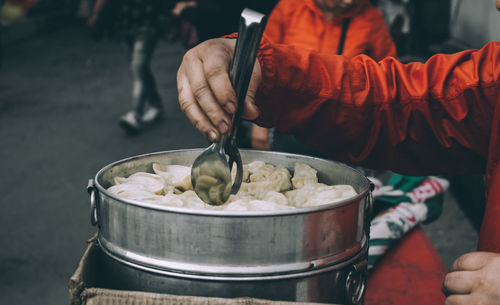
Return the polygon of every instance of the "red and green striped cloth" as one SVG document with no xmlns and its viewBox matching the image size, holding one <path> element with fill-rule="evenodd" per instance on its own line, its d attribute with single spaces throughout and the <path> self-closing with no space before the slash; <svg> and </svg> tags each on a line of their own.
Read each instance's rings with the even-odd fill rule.
<svg viewBox="0 0 500 305">
<path fill-rule="evenodd" d="M 375 217 L 371 219 L 370 228 L 370 236 L 368 256 L 368 268 L 371 269 L 386 252 L 389 248 L 405 235 L 409 231 L 420 223 L 427 223 L 436 219 L 441 215 L 444 198 L 444 192 L 449 188 L 449 183 L 445 178 L 431 176 L 422 177 L 406 176 L 393 173 L 387 184 L 383 185 L 379 179 L 370 177 L 369 178 L 375 186 L 373 193 L 374 205 L 373 203 Z"/>
</svg>

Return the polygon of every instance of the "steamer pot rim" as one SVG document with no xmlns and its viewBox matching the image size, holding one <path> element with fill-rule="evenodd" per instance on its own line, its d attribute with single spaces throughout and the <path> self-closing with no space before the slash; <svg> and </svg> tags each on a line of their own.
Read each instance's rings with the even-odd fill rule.
<svg viewBox="0 0 500 305">
<path fill-rule="evenodd" d="M 184 272 L 181 270 L 158 269 L 154 267 L 141 264 L 137 262 L 129 261 L 114 254 L 100 244 L 99 247 L 104 254 L 111 259 L 130 268 L 146 272 L 157 275 L 170 276 L 183 279 L 192 280 L 232 282 L 266 281 L 275 280 L 281 280 L 295 278 L 306 277 L 334 270 L 339 270 L 366 256 L 367 258 L 369 244 L 367 239 L 364 244 L 353 254 L 338 261 L 318 268 L 309 268 L 283 273 L 242 274 L 238 276 L 234 274 L 220 274 L 207 272 L 203 273 L 198 273 Z"/>
<path fill-rule="evenodd" d="M 204 216 L 235 217 L 246 217 L 250 216 L 257 217 L 270 217 L 278 215 L 295 215 L 306 214 L 343 207 L 353 202 L 357 202 L 361 199 L 367 196 L 370 189 L 370 181 L 358 170 L 342 163 L 326 159 L 296 154 L 287 153 L 252 150 L 252 152 L 259 152 L 290 156 L 296 156 L 314 159 L 318 159 L 334 163 L 340 166 L 345 167 L 355 172 L 362 177 L 366 184 L 362 191 L 355 196 L 337 202 L 310 207 L 281 210 L 247 211 L 205 210 L 168 206 L 143 202 L 120 197 L 108 191 L 100 184 L 99 179 L 106 171 L 115 166 L 135 159 L 168 153 L 200 151 L 203 148 L 193 148 L 189 149 L 182 149 L 156 152 L 143 154 L 125 158 L 111 163 L 99 170 L 95 176 L 94 181 L 99 192 L 120 202 L 139 207 L 149 209 L 180 214 Z M 243 148 L 239 151 L 245 151 Z"/>
</svg>

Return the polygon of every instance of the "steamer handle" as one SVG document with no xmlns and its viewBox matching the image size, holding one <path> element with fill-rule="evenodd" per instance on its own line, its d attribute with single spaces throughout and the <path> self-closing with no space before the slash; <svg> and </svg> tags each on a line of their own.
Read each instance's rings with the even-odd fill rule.
<svg viewBox="0 0 500 305">
<path fill-rule="evenodd" d="M 365 231 L 367 239 L 369 242 L 370 236 L 370 229 L 371 219 L 373 211 L 373 197 L 372 192 L 374 189 L 375 185 L 372 183 L 370 183 L 370 187 L 368 191 L 368 193 L 366 197 L 365 214 L 365 219 L 364 217 L 365 225 Z"/>
<path fill-rule="evenodd" d="M 346 277 L 346 283 L 345 290 L 347 302 L 348 305 L 359 305 L 363 304 L 364 296 L 366 289 L 366 285 L 367 267 L 368 263 L 366 259 L 362 261 L 357 263 L 350 268 Z"/>
<path fill-rule="evenodd" d="M 370 185 L 367 197 L 367 204 L 368 204 L 367 208 L 367 212 L 368 222 L 372 221 L 371 220 L 372 215 L 373 211 L 373 197 L 372 193 L 375 187 L 375 184 L 371 183 L 370 184 Z"/>
<path fill-rule="evenodd" d="M 99 203 L 99 199 L 98 192 L 95 186 L 94 181 L 93 179 L 89 179 L 89 181 L 87 187 L 87 192 L 89 193 L 90 197 L 90 221 L 93 226 L 95 226 L 98 224 L 98 220 L 97 207 Z"/>
</svg>

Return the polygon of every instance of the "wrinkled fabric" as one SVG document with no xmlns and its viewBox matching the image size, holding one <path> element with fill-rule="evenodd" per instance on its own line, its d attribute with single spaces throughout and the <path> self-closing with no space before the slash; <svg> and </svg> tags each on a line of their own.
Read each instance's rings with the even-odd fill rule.
<svg viewBox="0 0 500 305">
<path fill-rule="evenodd" d="M 392 250 L 394 245 L 410 234 L 409 232 L 421 223 L 428 223 L 433 221 L 438 218 L 441 213 L 444 200 L 444 192 L 449 188 L 449 182 L 444 178 L 419 176 L 413 177 L 405 176 L 393 173 L 387 184 L 383 185 L 381 181 L 373 177 L 367 177 L 375 185 L 372 194 L 373 202 L 372 219 L 370 223 L 370 235 L 368 255 L 368 266 L 369 270 L 375 266 L 386 254 Z"/>
<path fill-rule="evenodd" d="M 353 57 L 360 54 L 366 54 L 377 61 L 389 56 L 396 56 L 396 49 L 381 11 L 372 5 L 369 0 L 360 0 L 358 5 L 347 12 L 327 21 L 323 13 L 318 7 L 314 0 L 280 0 L 269 16 L 265 31 L 267 37 L 276 43 L 298 46 L 326 54 L 342 54 L 348 57 Z M 300 143 L 291 135 L 282 133 L 273 129 L 270 133 L 270 150 L 318 156 L 322 156 L 318 152 Z M 345 27 L 346 31 L 342 36 Z"/>
<path fill-rule="evenodd" d="M 265 35 L 258 56 L 262 71 L 262 81 L 256 99 L 256 104 L 262 112 L 256 122 L 263 127 L 275 126 L 280 131 L 294 134 L 298 139 L 332 159 L 357 163 L 371 168 L 388 169 L 407 175 L 420 175 L 482 173 L 486 174 L 487 205 L 480 236 L 479 250 L 500 252 L 500 106 L 498 90 L 500 78 L 500 42 L 491 42 L 480 50 L 470 50 L 450 55 L 437 54 L 424 63 L 403 64 L 391 57 L 378 62 L 365 55 L 356 56 L 350 60 L 343 56 L 321 54 L 302 48 L 273 44 Z"/>
<path fill-rule="evenodd" d="M 313 0 L 280 0 L 269 16 L 265 31 L 266 36 L 274 43 L 293 45 L 328 54 L 336 54 L 340 40 L 342 28 L 342 21 L 346 18 L 350 19 L 342 54 L 348 57 L 352 57 L 363 53 L 378 61 L 389 56 L 396 57 L 396 49 L 381 11 L 366 0 L 361 1 L 358 7 L 347 13 L 329 21 L 325 21 L 323 14 Z"/>
</svg>

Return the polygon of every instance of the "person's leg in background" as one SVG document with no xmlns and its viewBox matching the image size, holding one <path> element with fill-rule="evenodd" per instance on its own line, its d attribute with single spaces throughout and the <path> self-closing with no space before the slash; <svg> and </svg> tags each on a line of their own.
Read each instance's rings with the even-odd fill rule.
<svg viewBox="0 0 500 305">
<path fill-rule="evenodd" d="M 146 94 L 146 107 L 143 111 L 141 119 L 143 123 L 151 123 L 159 119 L 163 119 L 164 113 L 163 106 L 160 95 L 157 88 L 155 79 L 151 69 L 151 62 L 154 51 L 158 42 L 158 34 L 157 30 L 153 29 L 148 29 L 148 37 L 145 41 L 145 53 L 144 78 L 144 83 Z"/>
<path fill-rule="evenodd" d="M 155 30 L 148 28 L 143 28 L 130 35 L 127 40 L 127 43 L 131 53 L 131 67 L 133 80 L 132 99 L 133 109 L 120 118 L 120 125 L 129 133 L 136 133 L 140 131 L 143 123 L 149 123 L 155 121 L 163 116 L 163 109 L 162 104 L 150 66 L 152 56 L 158 40 L 158 35 Z M 151 107 L 146 109 L 148 101 Z"/>
<path fill-rule="evenodd" d="M 151 65 L 150 64 L 152 55 L 157 43 L 158 39 L 155 33 L 154 45 L 150 47 L 151 51 L 145 68 L 144 82 L 146 94 L 146 108 L 143 112 L 143 114 L 141 119 L 143 123 L 151 123 L 159 119 L 163 119 L 164 113 L 163 106 L 160 95 L 157 88 L 155 79 L 151 69 Z"/>
</svg>

